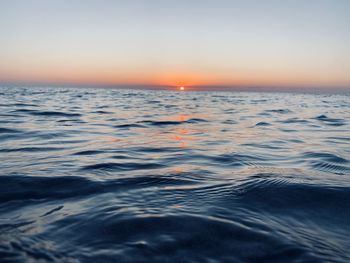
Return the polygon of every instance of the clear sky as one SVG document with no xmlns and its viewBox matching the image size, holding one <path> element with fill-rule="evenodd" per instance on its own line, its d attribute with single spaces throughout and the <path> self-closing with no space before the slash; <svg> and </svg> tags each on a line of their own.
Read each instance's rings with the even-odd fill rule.
<svg viewBox="0 0 350 263">
<path fill-rule="evenodd" d="M 40 83 L 139 84 L 172 85 L 277 86 L 307 86 L 350 87 L 350 1 L 344 0 L 146 0 L 0 0 L 0 83 Z"/>
</svg>

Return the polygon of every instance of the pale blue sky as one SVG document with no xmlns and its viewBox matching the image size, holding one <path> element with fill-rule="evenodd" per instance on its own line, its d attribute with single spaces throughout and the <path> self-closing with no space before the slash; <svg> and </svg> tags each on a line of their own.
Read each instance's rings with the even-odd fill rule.
<svg viewBox="0 0 350 263">
<path fill-rule="evenodd" d="M 261 84 L 350 86 L 350 1 L 344 0 L 265 0 L 226 1 L 190 0 L 167 1 L 163 0 L 128 0 L 122 1 L 98 0 L 0 0 L 0 81 L 86 82 L 117 83 L 146 83 L 199 85 L 204 84 Z"/>
</svg>

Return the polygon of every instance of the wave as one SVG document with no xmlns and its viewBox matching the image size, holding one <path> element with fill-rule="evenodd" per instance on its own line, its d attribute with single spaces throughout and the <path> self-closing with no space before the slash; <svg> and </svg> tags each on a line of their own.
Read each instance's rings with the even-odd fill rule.
<svg viewBox="0 0 350 263">
<path fill-rule="evenodd" d="M 77 113 L 71 113 L 56 111 L 44 111 L 40 110 L 22 109 L 18 109 L 11 112 L 16 113 L 25 113 L 36 116 L 43 116 L 62 117 L 78 117 L 82 116 L 81 114 Z"/>
<path fill-rule="evenodd" d="M 141 123 L 154 126 L 160 126 L 177 125 L 189 123 L 197 123 L 206 122 L 206 120 L 198 118 L 192 118 L 185 121 L 154 121 L 146 120 L 139 122 Z"/>
<path fill-rule="evenodd" d="M 106 170 L 110 171 L 127 170 L 138 170 L 153 169 L 157 169 L 165 167 L 166 166 L 158 163 L 97 163 L 99 164 L 88 165 L 82 168 L 84 170 Z"/>
<path fill-rule="evenodd" d="M 268 110 L 265 112 L 272 113 L 285 114 L 289 114 L 293 112 L 292 111 L 288 109 L 271 109 L 273 110 Z"/>
<path fill-rule="evenodd" d="M 66 148 L 60 147 L 23 147 L 19 148 L 6 148 L 0 149 L 0 152 L 40 152 L 57 151 L 61 151 L 65 149 Z"/>
<path fill-rule="evenodd" d="M 22 131 L 19 130 L 7 128 L 4 128 L 0 127 L 0 133 L 19 133 Z"/>
<path fill-rule="evenodd" d="M 114 126 L 116 128 L 126 128 L 124 129 L 133 128 L 145 128 L 145 126 L 143 125 L 132 123 L 130 124 L 122 124 Z"/>
<path fill-rule="evenodd" d="M 271 126 L 271 124 L 266 122 L 258 122 L 258 123 L 254 125 L 256 126 Z"/>
<path fill-rule="evenodd" d="M 324 123 L 328 125 L 335 126 L 344 126 L 346 124 L 345 121 L 346 120 L 333 118 L 328 117 L 325 115 L 320 115 L 314 118 L 315 119 Z"/>
<path fill-rule="evenodd" d="M 1 203 L 20 200 L 26 201 L 37 200 L 41 201 L 48 200 L 55 200 L 71 198 L 73 197 L 78 198 L 86 197 L 88 195 L 99 194 L 109 192 L 114 192 L 124 190 L 129 190 L 137 188 L 142 188 L 156 186 L 169 186 L 189 184 L 193 184 L 192 180 L 177 178 L 171 178 L 164 176 L 143 176 L 126 178 L 122 178 L 117 180 L 99 181 L 94 181 L 83 177 L 75 176 L 41 177 L 17 176 L 2 176 L 2 180 L 0 196 Z M 79 192 L 75 190 L 79 188 Z"/>
</svg>

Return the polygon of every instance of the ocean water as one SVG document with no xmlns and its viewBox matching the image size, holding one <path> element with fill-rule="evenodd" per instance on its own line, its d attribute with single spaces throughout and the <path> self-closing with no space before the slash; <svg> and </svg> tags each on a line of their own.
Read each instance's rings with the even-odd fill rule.
<svg viewBox="0 0 350 263">
<path fill-rule="evenodd" d="M 190 92 L 68 88 L 0 88 L 0 262 L 350 262 L 350 95 L 234 92 Z"/>
</svg>

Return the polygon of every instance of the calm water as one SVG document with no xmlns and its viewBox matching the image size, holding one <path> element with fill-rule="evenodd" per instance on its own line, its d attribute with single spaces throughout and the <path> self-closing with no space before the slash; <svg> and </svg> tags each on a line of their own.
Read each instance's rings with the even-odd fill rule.
<svg viewBox="0 0 350 263">
<path fill-rule="evenodd" d="M 0 262 L 226 262 L 350 262 L 350 95 L 320 95 L 256 93 L 140 91 L 134 90 L 43 88 L 0 88 Z"/>
</svg>

